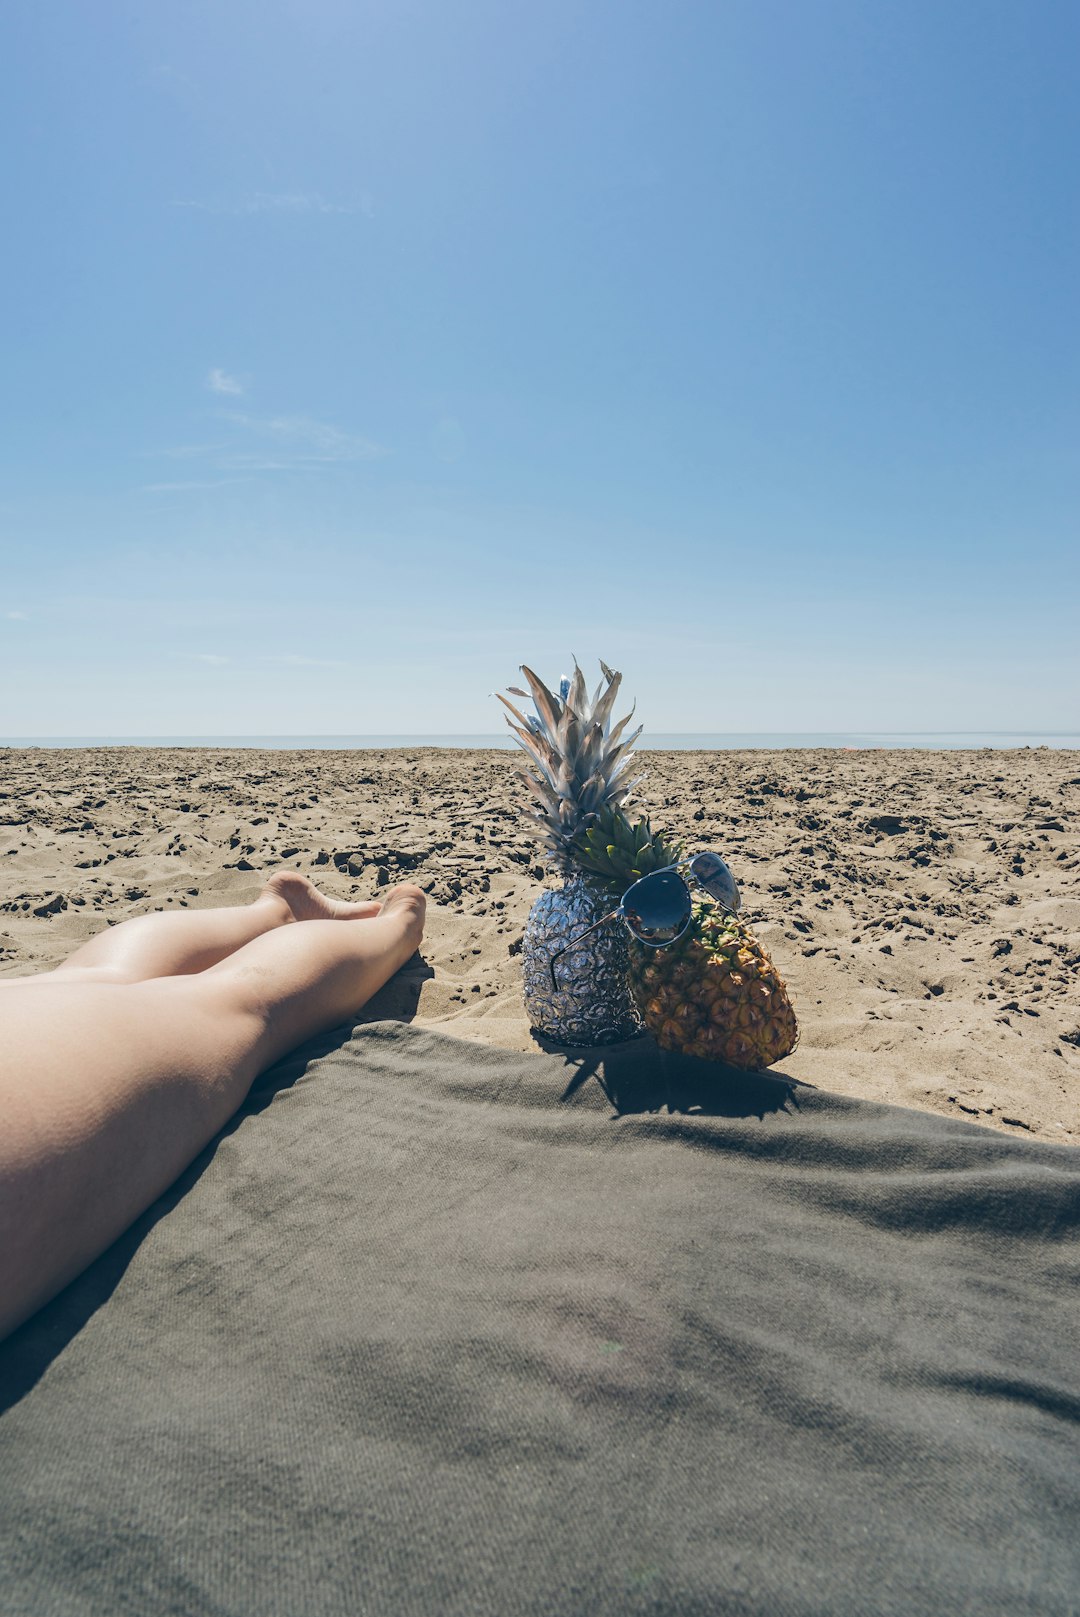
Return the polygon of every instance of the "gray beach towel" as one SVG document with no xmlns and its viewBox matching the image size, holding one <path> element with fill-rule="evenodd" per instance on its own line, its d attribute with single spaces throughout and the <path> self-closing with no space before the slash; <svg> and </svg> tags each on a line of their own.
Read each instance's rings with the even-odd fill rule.
<svg viewBox="0 0 1080 1617">
<path fill-rule="evenodd" d="M 841 1098 L 774 1077 L 734 1078 L 659 1056 L 646 1041 L 590 1059 L 508 1054 L 388 1022 L 341 1030 L 260 1079 L 244 1112 L 122 1241 L 0 1349 L 0 1609 L 33 1617 L 234 1617 L 571 1614 L 843 1614 L 1074 1613 L 1080 1610 L 1080 1154 L 929 1115 Z"/>
</svg>

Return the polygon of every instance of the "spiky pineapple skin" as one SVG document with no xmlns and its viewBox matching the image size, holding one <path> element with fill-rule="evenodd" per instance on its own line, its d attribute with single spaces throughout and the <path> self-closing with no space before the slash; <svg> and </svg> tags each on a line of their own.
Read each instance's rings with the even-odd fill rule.
<svg viewBox="0 0 1080 1617">
<path fill-rule="evenodd" d="M 694 922 L 683 939 L 666 949 L 651 949 L 634 943 L 630 948 L 630 984 L 646 1025 L 660 1047 L 745 1070 L 760 1070 L 774 1064 L 793 1052 L 798 1040 L 797 1019 L 785 986 L 767 952 L 743 923 L 707 905 L 695 905 Z"/>
<path fill-rule="evenodd" d="M 580 941 L 557 962 L 557 989 L 552 986 L 550 964 L 553 955 L 613 907 L 598 885 L 578 873 L 557 889 L 547 888 L 533 904 L 525 929 L 522 949 L 524 1004 L 532 1029 L 553 1041 L 573 1046 L 602 1045 L 636 1037 L 642 1032 L 642 1019 L 629 982 L 628 939 L 623 926 L 604 926 Z"/>
</svg>

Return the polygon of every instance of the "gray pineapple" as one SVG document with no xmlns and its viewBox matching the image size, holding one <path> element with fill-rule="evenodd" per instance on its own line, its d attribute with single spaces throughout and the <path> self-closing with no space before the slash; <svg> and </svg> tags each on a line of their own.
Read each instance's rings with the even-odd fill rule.
<svg viewBox="0 0 1080 1617">
<path fill-rule="evenodd" d="M 601 1045 L 637 1035 L 643 1026 L 627 981 L 628 956 L 625 929 L 615 922 L 586 937 L 556 963 L 558 990 L 552 989 L 550 958 L 576 935 L 612 909 L 611 897 L 575 862 L 572 844 L 601 808 L 623 806 L 640 777 L 627 781 L 626 772 L 640 728 L 621 740 L 633 710 L 613 726 L 609 720 L 622 676 L 601 662 L 604 679 L 590 699 L 581 670 L 576 665 L 573 680 L 562 680 L 558 697 L 527 667 L 521 668 L 531 690 L 510 689 L 513 695 L 532 698 L 536 713 L 528 716 L 500 695 L 513 717 L 507 721 L 529 759 L 520 774 L 533 798 L 527 818 L 543 842 L 548 863 L 565 879 L 560 889 L 546 889 L 532 906 L 524 934 L 523 959 L 525 1006 L 534 1030 L 562 1044 Z"/>
</svg>

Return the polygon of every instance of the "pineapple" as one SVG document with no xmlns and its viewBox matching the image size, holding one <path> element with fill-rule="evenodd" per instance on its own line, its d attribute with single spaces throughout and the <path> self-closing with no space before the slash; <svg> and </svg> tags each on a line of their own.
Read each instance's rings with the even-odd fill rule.
<svg viewBox="0 0 1080 1617">
<path fill-rule="evenodd" d="M 796 1017 L 785 986 L 766 951 L 741 922 L 711 905 L 695 905 L 695 922 L 683 938 L 666 950 L 648 950 L 639 945 L 631 945 L 631 982 L 645 1022 L 661 1047 L 751 1070 L 764 1069 L 792 1053 L 799 1038 Z"/>
<path fill-rule="evenodd" d="M 680 941 L 656 950 L 632 941 L 629 947 L 631 987 L 647 1027 L 661 1047 L 751 1070 L 768 1067 L 793 1052 L 798 1036 L 796 1018 L 784 984 L 765 950 L 740 920 L 711 903 L 695 901 L 692 923 Z M 682 849 L 653 832 L 646 819 L 632 824 L 620 810 L 604 811 L 575 843 L 579 863 L 603 880 L 614 902 L 639 877 L 678 862 Z"/>
<path fill-rule="evenodd" d="M 580 668 L 553 693 L 526 667 L 529 692 L 512 688 L 510 694 L 532 698 L 536 712 L 527 717 L 500 695 L 516 722 L 508 721 L 530 761 L 521 775 L 534 800 L 529 816 L 552 864 L 565 879 L 562 889 L 545 889 L 530 913 L 523 944 L 526 1009 L 536 1030 L 566 1044 L 600 1044 L 634 1035 L 644 1022 L 662 1047 L 752 1070 L 770 1065 L 792 1052 L 797 1038 L 796 1020 L 784 986 L 766 952 L 742 923 L 711 904 L 695 904 L 693 923 L 681 940 L 666 949 L 652 949 L 629 940 L 625 927 L 614 923 L 581 940 L 559 963 L 559 989 L 552 988 L 548 962 L 573 936 L 614 908 L 634 880 L 677 862 L 682 849 L 626 814 L 629 796 L 640 778 L 625 779 L 633 745 L 642 728 L 621 739 L 633 712 L 613 726 L 609 723 L 622 676 L 601 663 L 605 680 L 590 700 Z"/>
<path fill-rule="evenodd" d="M 529 761 L 520 775 L 533 799 L 528 821 L 544 845 L 546 861 L 563 880 L 562 887 L 546 887 L 530 911 L 522 946 L 525 1007 L 534 1030 L 565 1045 L 608 1044 L 640 1034 L 642 1021 L 628 981 L 629 961 L 625 928 L 605 925 L 575 945 L 559 962 L 558 988 L 551 985 L 551 957 L 612 908 L 602 881 L 581 867 L 573 845 L 602 811 L 622 805 L 637 782 L 625 774 L 640 728 L 625 736 L 631 713 L 613 725 L 610 719 L 622 676 L 601 663 L 604 680 L 590 698 L 580 668 L 553 693 L 527 668 L 522 669 L 531 690 L 510 689 L 513 696 L 531 696 L 536 712 L 527 717 L 503 696 L 499 697 L 514 718 L 508 721 Z"/>
</svg>

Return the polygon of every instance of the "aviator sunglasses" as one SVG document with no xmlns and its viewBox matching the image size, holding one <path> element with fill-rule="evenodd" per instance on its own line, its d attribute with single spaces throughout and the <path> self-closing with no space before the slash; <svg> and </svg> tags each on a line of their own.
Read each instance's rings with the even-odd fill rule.
<svg viewBox="0 0 1080 1617">
<path fill-rule="evenodd" d="M 680 871 L 687 869 L 696 883 L 725 910 L 734 915 L 742 904 L 739 889 L 726 862 L 716 853 L 703 852 L 651 873 L 635 882 L 625 893 L 619 906 L 578 934 L 552 956 L 549 963 L 553 990 L 559 992 L 554 963 L 598 928 L 614 920 L 622 921 L 637 942 L 655 948 L 665 948 L 675 943 L 685 934 L 692 920 L 692 894 Z"/>
</svg>

